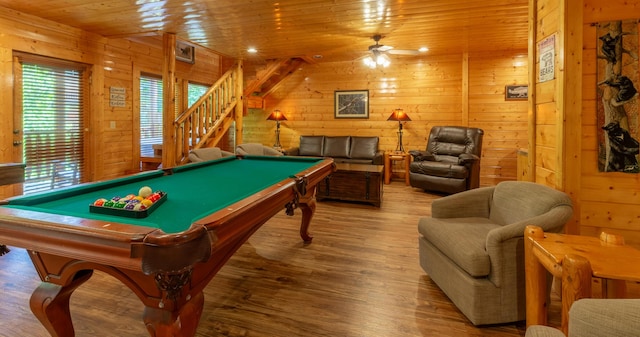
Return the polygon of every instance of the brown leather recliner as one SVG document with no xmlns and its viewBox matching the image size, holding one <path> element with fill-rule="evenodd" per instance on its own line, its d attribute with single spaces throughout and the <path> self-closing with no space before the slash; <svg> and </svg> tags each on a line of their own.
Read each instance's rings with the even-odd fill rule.
<svg viewBox="0 0 640 337">
<path fill-rule="evenodd" d="M 479 187 L 479 175 L 483 133 L 483 129 L 455 126 L 434 126 L 430 133 L 426 151 L 408 151 L 413 157 L 413 161 L 410 165 L 410 184 L 414 187 L 421 188 L 425 190 L 451 194 Z"/>
</svg>

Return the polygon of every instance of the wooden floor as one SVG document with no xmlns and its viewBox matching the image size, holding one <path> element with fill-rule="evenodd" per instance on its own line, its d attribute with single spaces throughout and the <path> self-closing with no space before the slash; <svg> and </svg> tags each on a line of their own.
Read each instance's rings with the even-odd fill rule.
<svg viewBox="0 0 640 337">
<path fill-rule="evenodd" d="M 418 262 L 417 226 L 418 218 L 429 215 L 431 201 L 439 197 L 405 186 L 403 182 L 396 181 L 384 186 L 383 205 L 379 208 L 368 205 L 329 201 L 319 202 L 311 228 L 314 238 L 313 243 L 304 246 L 298 234 L 299 212 L 291 218 L 282 212 L 265 224 L 226 264 L 205 290 L 205 305 L 197 336 L 287 336 L 374 337 L 407 336 L 524 336 L 524 323 L 486 327 L 474 327 L 457 309 L 421 269 Z M 77 336 L 148 336 L 142 322 L 142 306 L 132 292 L 108 275 L 96 272 L 92 278 L 75 292 L 71 299 L 71 310 Z M 38 337 L 49 336 L 30 311 L 28 301 L 31 292 L 40 282 L 24 250 L 13 247 L 9 254 L 0 258 L 0 287 L 2 299 L 0 307 L 0 337 Z"/>
</svg>

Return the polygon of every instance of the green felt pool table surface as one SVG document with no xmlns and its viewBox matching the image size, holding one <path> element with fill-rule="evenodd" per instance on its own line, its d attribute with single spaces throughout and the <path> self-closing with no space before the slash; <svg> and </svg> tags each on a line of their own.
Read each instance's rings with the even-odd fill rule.
<svg viewBox="0 0 640 337">
<path fill-rule="evenodd" d="M 102 182 L 85 184 L 70 188 L 41 194 L 12 198 L 7 205 L 2 206 L 84 218 L 157 228 L 169 234 L 184 231 L 195 221 L 276 184 L 305 170 L 319 163 L 321 158 L 246 156 L 242 158 L 228 157 L 208 162 L 190 164 L 163 171 L 150 171 L 135 175 Z M 144 186 L 149 186 L 154 191 L 164 191 L 168 198 L 145 218 L 133 218 L 114 215 L 108 215 L 90 212 L 90 204 L 101 198 L 110 199 L 117 196 L 123 197 L 129 194 L 138 194 L 139 189 Z"/>
</svg>

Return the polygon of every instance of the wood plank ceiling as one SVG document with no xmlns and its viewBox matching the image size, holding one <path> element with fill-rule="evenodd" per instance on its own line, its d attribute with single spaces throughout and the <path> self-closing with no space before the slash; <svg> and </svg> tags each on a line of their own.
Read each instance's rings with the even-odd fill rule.
<svg viewBox="0 0 640 337">
<path fill-rule="evenodd" d="M 428 46 L 430 55 L 457 54 L 467 51 L 527 50 L 528 31 L 528 0 L 495 0 L 491 1 L 459 0 L 237 0 L 34 0 L 26 1 L 0 0 L 0 6 L 72 26 L 111 38 L 156 35 L 166 32 L 176 33 L 179 39 L 190 41 L 234 58 L 270 60 L 298 57 L 315 62 L 356 60 L 367 54 L 368 46 L 373 44 L 372 35 L 379 34 L 383 36 L 380 44 L 393 46 L 397 49 L 415 49 Z M 257 48 L 257 55 L 247 54 L 248 47 Z"/>
</svg>

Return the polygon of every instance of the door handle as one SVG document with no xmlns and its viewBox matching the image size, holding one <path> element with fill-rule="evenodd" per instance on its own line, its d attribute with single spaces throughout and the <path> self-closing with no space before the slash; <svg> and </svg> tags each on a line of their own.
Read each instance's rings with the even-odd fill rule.
<svg viewBox="0 0 640 337">
<path fill-rule="evenodd" d="M 22 143 L 22 141 L 13 141 L 13 145 L 16 146 L 20 146 Z"/>
</svg>

